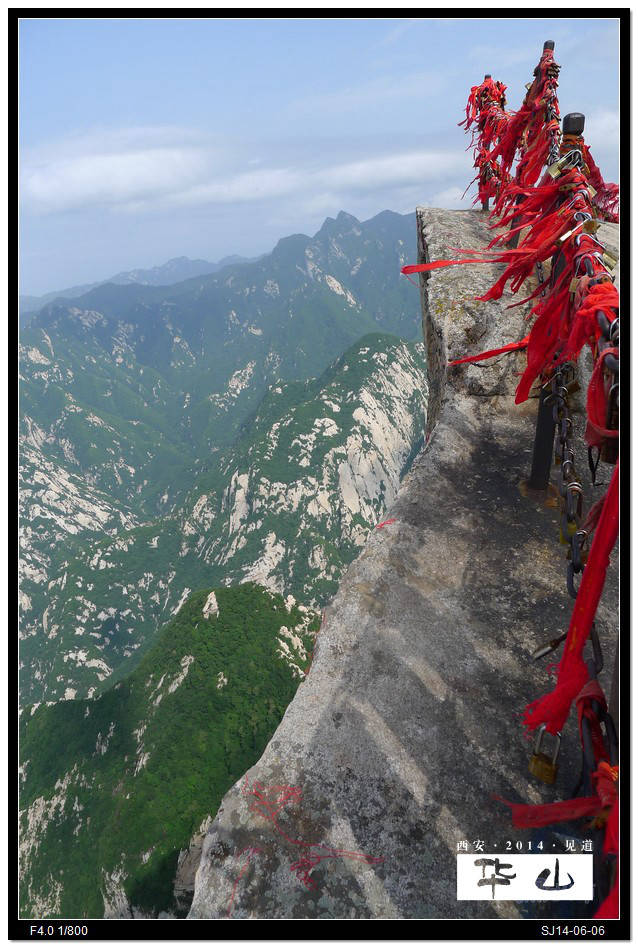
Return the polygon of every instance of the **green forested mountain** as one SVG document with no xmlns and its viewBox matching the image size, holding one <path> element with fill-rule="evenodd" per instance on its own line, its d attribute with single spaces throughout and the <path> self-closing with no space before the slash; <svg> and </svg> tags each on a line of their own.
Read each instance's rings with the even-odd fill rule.
<svg viewBox="0 0 638 948">
<path fill-rule="evenodd" d="M 25 707 L 21 717 L 21 891 L 22 913 L 27 917 L 101 917 L 105 913 L 117 914 L 128 903 L 148 915 L 164 910 L 184 914 L 188 906 L 175 901 L 173 892 L 178 858 L 205 819 L 215 813 L 223 794 L 260 756 L 309 666 L 318 617 L 297 604 L 250 583 L 231 589 L 206 590 L 192 595 L 166 627 L 134 672 L 95 699 L 56 702 L 53 706 Z"/>
<path fill-rule="evenodd" d="M 97 694 L 109 681 L 137 661 L 156 633 L 195 588 L 253 580 L 307 604 L 322 605 L 335 593 L 341 574 L 396 494 L 401 476 L 423 439 L 427 390 L 422 346 L 378 333 L 363 337 L 317 379 L 272 385 L 234 443 L 216 454 L 196 473 L 193 485 L 167 515 L 134 521 L 129 507 L 117 513 L 132 518 L 119 526 L 104 494 L 94 500 L 105 523 L 104 531 L 61 532 L 58 549 L 43 565 L 32 556 L 32 569 L 40 568 L 47 583 L 25 578 L 21 652 L 24 700 L 51 700 Z M 51 520 L 32 516 L 37 506 L 30 498 L 30 540 L 33 548 L 42 551 L 54 528 Z M 61 501 L 69 498 L 73 482 L 58 485 Z"/>
<path fill-rule="evenodd" d="M 71 303 L 55 302 L 44 308 L 22 334 L 21 389 L 25 439 L 52 463 L 60 464 L 71 473 L 81 472 L 92 487 L 108 492 L 113 500 L 132 505 L 142 513 L 165 513 L 213 450 L 232 441 L 249 412 L 255 408 L 272 382 L 317 376 L 350 345 L 367 332 L 384 331 L 414 340 L 418 333 L 418 301 L 412 286 L 399 275 L 400 265 L 412 252 L 412 217 L 385 212 L 362 224 L 343 212 L 336 220 L 328 219 L 313 239 L 299 235 L 282 240 L 271 254 L 255 262 L 226 267 L 221 274 L 197 278 L 169 287 L 103 285 Z"/>
<path fill-rule="evenodd" d="M 326 428 L 316 442 L 316 455 L 304 458 L 303 480 L 292 493 L 321 495 L 309 517 L 293 498 L 285 501 L 288 510 L 240 521 L 227 513 L 240 503 L 243 481 L 257 477 L 267 448 L 255 444 L 250 470 L 241 467 L 252 441 L 268 434 L 251 426 L 256 418 L 280 412 L 283 432 L 293 433 L 285 414 L 300 399 L 295 423 L 315 439 L 313 412 L 326 419 L 333 414 L 317 391 L 292 382 L 331 372 L 330 364 L 368 330 L 390 329 L 411 339 L 417 335 L 418 301 L 413 287 L 399 276 L 399 266 L 411 252 L 412 218 L 385 212 L 363 224 L 345 213 L 327 221 L 314 238 L 297 236 L 281 240 L 272 254 L 255 262 L 228 266 L 222 273 L 167 288 L 103 285 L 71 304 L 52 303 L 21 336 L 21 408 L 22 686 L 25 700 L 51 700 L 98 691 L 121 663 L 127 661 L 169 617 L 187 591 L 220 582 L 264 576 L 257 560 L 278 561 L 269 584 L 318 602 L 336 587 L 341 565 L 351 559 L 375 516 L 392 495 L 399 471 L 422 433 L 425 383 L 416 350 L 403 350 L 401 371 L 416 375 L 405 389 L 385 392 L 387 418 L 400 435 L 378 443 L 391 477 L 358 472 L 333 477 L 342 462 L 335 449 L 352 453 L 349 425 L 356 423 L 353 400 L 329 440 Z M 343 531 L 340 513 L 327 514 L 322 484 L 326 459 L 335 466 L 329 476 L 348 493 L 372 493 L 360 511 L 350 499 Z M 284 437 L 264 477 L 274 483 L 273 462 L 286 470 L 298 449 Z M 320 384 L 355 391 L 344 375 L 343 362 Z M 371 389 L 381 393 L 385 369 L 371 359 L 359 367 L 378 376 Z M 294 536 L 299 554 L 283 576 L 282 548 L 289 550 Z M 392 339 L 374 341 L 393 363 Z M 371 411 L 365 438 L 375 441 Z M 402 412 L 401 425 L 395 426 L 394 410 Z"/>
</svg>

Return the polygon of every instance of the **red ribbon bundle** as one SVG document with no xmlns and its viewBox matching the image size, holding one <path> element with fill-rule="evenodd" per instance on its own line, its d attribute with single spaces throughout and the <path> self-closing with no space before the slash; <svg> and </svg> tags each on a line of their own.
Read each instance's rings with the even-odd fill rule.
<svg viewBox="0 0 638 948">
<path fill-rule="evenodd" d="M 509 180 L 509 175 L 503 175 L 499 162 L 491 158 L 490 152 L 507 126 L 509 117 L 504 108 L 506 86 L 490 77 L 479 85 L 472 87 L 466 108 L 466 119 L 459 123 L 467 131 L 475 124 L 476 128 L 473 132 L 471 145 L 475 145 L 474 156 L 474 166 L 478 172 L 466 191 L 475 180 L 479 182 L 478 194 L 473 203 L 484 202 L 492 197 L 496 197 L 500 191 L 503 181 Z"/>
<path fill-rule="evenodd" d="M 573 215 L 579 212 L 589 215 L 590 204 L 586 177 L 576 167 L 554 181 L 549 180 L 536 189 L 514 188 L 511 196 L 522 196 L 523 200 L 503 217 L 500 225 L 508 225 L 516 215 L 524 221 L 517 228 L 495 236 L 484 251 L 461 249 L 460 252 L 473 255 L 456 260 L 449 259 L 402 267 L 402 273 L 428 272 L 448 266 L 472 263 L 506 263 L 506 269 L 492 287 L 478 301 L 500 299 L 509 281 L 513 293 L 517 292 L 539 263 L 551 258 L 560 248 L 565 258 L 565 265 L 550 294 L 534 306 L 529 315 L 536 320 L 527 339 L 527 366 L 517 389 L 516 404 L 526 400 L 535 380 L 558 363 L 577 356 L 586 342 L 593 348 L 602 334 L 595 314 L 600 310 L 611 315 L 618 306 L 618 293 L 604 270 L 605 282 L 596 283 L 584 277 L 575 300 L 577 307 L 573 313 L 569 279 L 587 256 L 599 270 L 603 269 L 592 255 L 601 249 L 596 240 L 582 231 L 583 219 L 570 228 Z M 600 429 L 600 414 L 606 410 L 601 400 L 606 396 L 600 384 L 601 365 L 590 383 L 591 398 L 598 406 L 595 423 Z M 524 228 L 530 228 L 518 248 L 500 250 L 498 246 Z M 548 277 L 530 296 L 513 305 L 520 305 L 540 295 L 551 284 Z M 468 357 L 466 361 L 475 361 L 510 350 L 503 347 L 477 356 Z M 580 232 L 579 240 L 560 240 L 568 229 L 572 239 Z M 565 192 L 575 194 L 572 199 L 562 204 Z M 522 348 L 521 343 L 512 343 L 511 350 Z"/>
<path fill-rule="evenodd" d="M 603 710 L 607 709 L 605 698 L 597 680 L 591 678 L 577 696 L 579 729 L 583 740 L 582 722 L 586 717 L 591 725 L 592 747 L 597 768 L 592 775 L 596 795 L 539 805 L 517 804 L 495 795 L 495 799 L 511 808 L 513 825 L 520 828 L 542 827 L 566 821 L 591 818 L 596 822 L 606 822 L 606 827 L 603 854 L 619 854 L 618 768 L 609 764 L 609 756 L 605 747 L 599 719 L 592 706 L 592 700 L 598 701 Z M 619 875 L 617 871 L 615 881 L 610 892 L 595 914 L 595 918 L 618 918 Z"/>
<path fill-rule="evenodd" d="M 600 447 L 606 439 L 618 437 L 618 431 L 607 427 L 609 377 L 605 370 L 605 359 L 610 354 L 618 358 L 617 346 L 604 346 L 599 313 L 611 323 L 618 317 L 618 293 L 601 261 L 599 243 L 590 235 L 593 216 L 618 223 L 618 185 L 606 183 L 582 137 L 565 134 L 560 153 L 579 147 L 583 157 L 582 167 L 564 171 L 554 180 L 547 174 L 536 184 L 549 155 L 558 155 L 560 114 L 556 94 L 559 68 L 550 49 L 545 49 L 521 109 L 513 115 L 502 114 L 483 86 L 473 87 L 466 111 L 466 131 L 475 121 L 481 134 L 475 155 L 480 198 L 495 197 L 492 226 L 511 229 L 494 237 L 483 251 L 461 250 L 466 256 L 458 260 L 442 260 L 403 268 L 402 273 L 428 272 L 447 266 L 471 263 L 504 263 L 506 271 L 478 301 L 500 299 L 508 283 L 515 294 L 538 264 L 554 257 L 554 276 L 543 281 L 527 299 L 511 305 L 519 305 L 541 296 L 529 315 L 534 321 L 530 334 L 521 341 L 448 363 L 455 366 L 527 347 L 527 366 L 516 391 L 516 404 L 527 399 L 533 382 L 564 362 L 576 359 L 585 344 L 589 345 L 596 359 L 587 394 L 586 443 Z M 577 701 L 582 741 L 582 719 L 589 718 L 597 767 L 593 777 L 597 795 L 539 806 L 509 803 L 515 826 L 538 826 L 589 816 L 607 819 L 604 852 L 618 854 L 618 815 L 617 768 L 610 767 L 600 727 L 591 703 L 594 699 L 606 707 L 600 685 L 590 677 L 582 655 L 603 589 L 610 556 L 618 535 L 619 466 L 617 461 L 607 492 L 591 509 L 583 528 L 595 532 L 575 602 L 554 689 L 525 708 L 524 725 L 531 731 L 544 724 L 550 734 L 562 729 L 573 702 Z M 596 914 L 596 918 L 618 918 L 618 873 L 613 888 Z M 502 245 L 529 227 L 518 248 L 502 249 Z M 515 181 L 509 176 L 517 151 L 521 151 Z"/>
<path fill-rule="evenodd" d="M 537 265 L 561 251 L 564 266 L 557 280 L 545 279 L 527 300 L 537 297 L 551 285 L 551 293 L 541 298 L 528 315 L 535 320 L 528 338 L 488 352 L 454 361 L 455 365 L 527 347 L 527 365 L 516 391 L 515 403 L 525 401 L 535 380 L 563 361 L 576 358 L 586 342 L 596 353 L 602 334 L 596 314 L 602 311 L 612 323 L 618 310 L 618 294 L 598 257 L 600 244 L 582 228 L 592 219 L 592 203 L 586 175 L 601 177 L 587 148 L 583 150 L 585 169 L 569 169 L 553 181 L 547 174 L 537 187 L 533 187 L 557 128 L 558 107 L 555 94 L 558 72 L 551 50 L 545 50 L 522 109 L 511 119 L 491 157 L 501 156 L 503 166 L 509 170 L 519 140 L 524 134 L 526 149 L 515 180 L 499 197 L 496 211 L 502 215 L 499 226 L 506 226 L 519 217 L 518 226 L 494 237 L 483 251 L 459 250 L 470 256 L 402 267 L 403 274 L 432 271 L 443 267 L 473 263 L 506 263 L 505 271 L 479 301 L 499 299 L 508 283 L 515 294 Z M 601 509 L 589 557 L 580 586 L 554 691 L 527 707 L 525 725 L 532 730 L 544 723 L 550 733 L 556 733 L 564 724 L 574 699 L 588 679 L 582 653 L 602 591 L 610 554 L 618 534 L 618 463 Z M 607 394 L 604 372 L 604 358 L 609 352 L 617 356 L 617 348 L 608 348 L 598 355 L 588 390 L 586 439 L 590 445 L 600 445 L 604 439 L 618 435 L 606 427 Z M 491 81 L 472 89 L 466 112 L 468 128 L 487 102 Z M 530 228 L 518 248 L 502 249 L 498 246 L 526 227 Z M 593 276 L 574 277 L 588 258 Z M 551 101 L 550 121 L 546 106 Z"/>
<path fill-rule="evenodd" d="M 558 120 L 560 118 L 556 96 L 559 66 L 555 63 L 552 49 L 545 49 L 535 72 L 535 77 L 518 112 L 511 118 L 492 154 L 493 159 L 500 158 L 503 169 L 509 174 L 519 147 L 522 153 L 516 176 L 517 183 L 523 185 L 534 185 L 545 162 L 551 144 L 559 132 Z M 546 106 L 551 101 L 555 116 L 550 122 L 546 122 Z"/>
<path fill-rule="evenodd" d="M 506 285 L 510 281 L 512 293 L 516 293 L 524 281 L 534 270 L 536 263 L 549 259 L 558 248 L 558 241 L 568 227 L 570 219 L 565 206 L 556 204 L 561 196 L 561 186 L 578 184 L 582 177 L 579 172 L 575 171 L 543 188 L 541 195 L 531 194 L 528 200 L 520 204 L 520 213 L 527 217 L 535 213 L 532 225 L 522 224 L 518 229 L 530 225 L 529 231 L 517 249 L 493 250 L 496 245 L 509 239 L 513 231 L 495 237 L 485 250 L 460 249 L 460 253 L 469 253 L 471 257 L 454 260 L 450 259 L 415 265 L 404 266 L 400 272 L 406 274 L 430 271 L 448 266 L 474 262 L 507 264 L 506 270 L 491 288 L 477 300 L 484 301 L 501 298 Z M 580 229 L 582 225 L 578 224 L 572 230 L 572 234 Z M 574 204 L 574 211 L 579 209 L 578 204 Z"/>
<path fill-rule="evenodd" d="M 604 584 L 610 556 L 618 536 L 619 518 L 618 494 L 619 468 L 616 463 L 595 532 L 576 599 L 558 672 L 556 684 L 552 692 L 533 702 L 525 708 L 524 725 L 531 731 L 545 723 L 548 732 L 554 734 L 562 729 L 574 700 L 588 680 L 589 676 L 582 654 L 595 616 Z"/>
<path fill-rule="evenodd" d="M 495 105 L 507 121 L 507 116 L 503 109 L 505 101 L 505 93 L 507 88 L 504 84 L 489 77 L 480 84 L 471 88 L 466 108 L 466 119 L 458 124 L 468 131 L 473 124 L 480 122 L 481 118 L 485 121 L 486 116 Z"/>
</svg>

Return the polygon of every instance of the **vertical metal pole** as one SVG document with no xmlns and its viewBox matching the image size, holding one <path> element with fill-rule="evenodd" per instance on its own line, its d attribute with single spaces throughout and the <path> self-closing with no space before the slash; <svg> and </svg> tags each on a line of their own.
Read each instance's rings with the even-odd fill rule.
<svg viewBox="0 0 638 948">
<path fill-rule="evenodd" d="M 554 451 L 555 424 L 553 416 L 553 405 L 546 399 L 551 392 L 551 387 L 547 385 L 542 387 L 539 394 L 539 401 L 531 470 L 528 486 L 533 490 L 546 491 L 548 487 Z"/>
<path fill-rule="evenodd" d="M 520 232 L 515 232 L 507 243 L 507 248 L 517 248 Z M 518 216 L 513 219 L 510 230 L 518 226 L 520 219 Z M 516 205 L 521 203 L 523 199 L 522 195 L 519 195 L 516 200 Z"/>
<path fill-rule="evenodd" d="M 489 210 L 489 198 L 482 200 L 482 210 L 485 211 Z M 491 74 L 485 74 L 484 77 L 484 82 L 489 79 L 491 79 Z"/>
<path fill-rule="evenodd" d="M 585 117 L 584 113 L 572 112 L 565 115 L 563 119 L 562 128 L 563 134 L 575 135 L 579 136 L 583 134 L 585 123 Z"/>
<path fill-rule="evenodd" d="M 507 243 L 506 247 L 513 249 L 518 246 L 520 232 L 515 233 Z M 544 41 L 543 51 L 547 49 L 553 50 L 555 47 L 555 42 L 551 40 Z M 519 217 L 515 217 L 512 222 L 511 229 L 512 229 L 518 226 L 520 219 Z M 520 194 L 515 203 L 519 205 L 523 199 Z M 538 72 L 538 67 L 536 67 L 533 74 L 536 76 Z"/>
</svg>

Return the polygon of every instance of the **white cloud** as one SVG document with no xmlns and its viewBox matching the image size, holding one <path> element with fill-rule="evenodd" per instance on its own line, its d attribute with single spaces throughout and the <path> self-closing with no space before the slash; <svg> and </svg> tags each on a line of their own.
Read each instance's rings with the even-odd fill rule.
<svg viewBox="0 0 638 948">
<path fill-rule="evenodd" d="M 118 205 L 133 200 L 170 194 L 175 188 L 177 181 L 183 187 L 188 181 L 195 180 L 206 170 L 205 156 L 195 148 L 156 148 L 129 152 L 72 156 L 54 160 L 38 167 L 25 167 L 21 177 L 21 191 L 26 202 L 42 212 L 64 210 L 98 204 Z"/>
<path fill-rule="evenodd" d="M 305 167 L 268 168 L 219 177 L 184 190 L 177 190 L 166 199 L 173 205 L 248 203 L 288 198 L 324 205 L 330 197 L 333 207 L 350 206 L 349 202 L 358 194 L 382 189 L 387 190 L 409 185 L 425 185 L 458 175 L 465 176 L 471 172 L 471 163 L 466 154 L 449 151 L 424 150 L 373 157 L 360 161 L 311 168 Z"/>
<path fill-rule="evenodd" d="M 235 175 L 217 177 L 212 180 L 205 180 L 191 188 L 176 191 L 169 197 L 172 203 L 181 204 L 206 203 L 215 204 L 242 203 L 277 198 L 303 188 L 303 176 L 300 171 L 290 168 L 272 168 L 260 170 L 243 172 Z"/>
<path fill-rule="evenodd" d="M 357 195 L 380 189 L 386 191 L 431 183 L 442 185 L 471 174 L 471 161 L 465 152 L 442 149 L 397 150 L 394 154 L 373 154 L 359 161 L 323 161 L 308 158 L 282 165 L 262 158 L 257 166 L 253 154 L 238 145 L 222 147 L 191 130 L 163 128 L 98 132 L 52 145 L 26 156 L 21 177 L 21 195 L 25 208 L 39 214 L 104 206 L 135 214 L 179 207 L 240 204 L 291 199 L 329 206 L 346 206 Z"/>
</svg>

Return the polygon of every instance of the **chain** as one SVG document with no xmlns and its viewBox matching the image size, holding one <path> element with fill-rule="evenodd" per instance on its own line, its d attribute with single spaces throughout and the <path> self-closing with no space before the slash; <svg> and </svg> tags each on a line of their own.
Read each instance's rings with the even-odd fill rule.
<svg viewBox="0 0 638 948">
<path fill-rule="evenodd" d="M 546 163 L 549 167 L 557 161 L 560 156 L 560 136 L 557 129 L 550 134 L 549 148 Z M 556 96 L 554 92 L 546 107 L 546 114 L 545 119 L 547 124 L 559 120 L 559 115 L 555 107 Z"/>
<path fill-rule="evenodd" d="M 584 548 L 588 535 L 585 531 L 580 529 L 583 513 L 583 488 L 576 469 L 574 448 L 572 444 L 573 424 L 567 399 L 570 385 L 575 380 L 575 366 L 571 363 L 562 363 L 551 380 L 551 394 L 547 397 L 553 400 L 552 412 L 557 431 L 555 450 L 556 462 L 560 467 L 560 481 L 559 488 L 561 504 L 560 515 L 560 542 L 568 547 L 567 588 L 571 597 L 576 598 L 577 590 L 574 585 L 574 577 L 583 571 L 587 556 Z"/>
<path fill-rule="evenodd" d="M 568 547 L 567 556 L 568 560 L 566 582 L 568 593 L 575 599 L 578 591 L 574 584 L 574 577 L 582 572 L 587 559 L 586 542 L 589 534 L 580 528 L 583 511 L 583 488 L 576 470 L 574 449 L 572 443 L 573 423 L 569 410 L 568 400 L 569 388 L 576 378 L 575 364 L 567 362 L 559 365 L 550 381 L 550 393 L 544 397 L 552 404 L 552 416 L 556 426 L 555 461 L 560 467 L 560 527 L 559 534 L 560 542 Z M 554 651 L 566 638 L 566 633 L 542 646 L 533 653 L 533 658 L 538 659 Z"/>
</svg>

